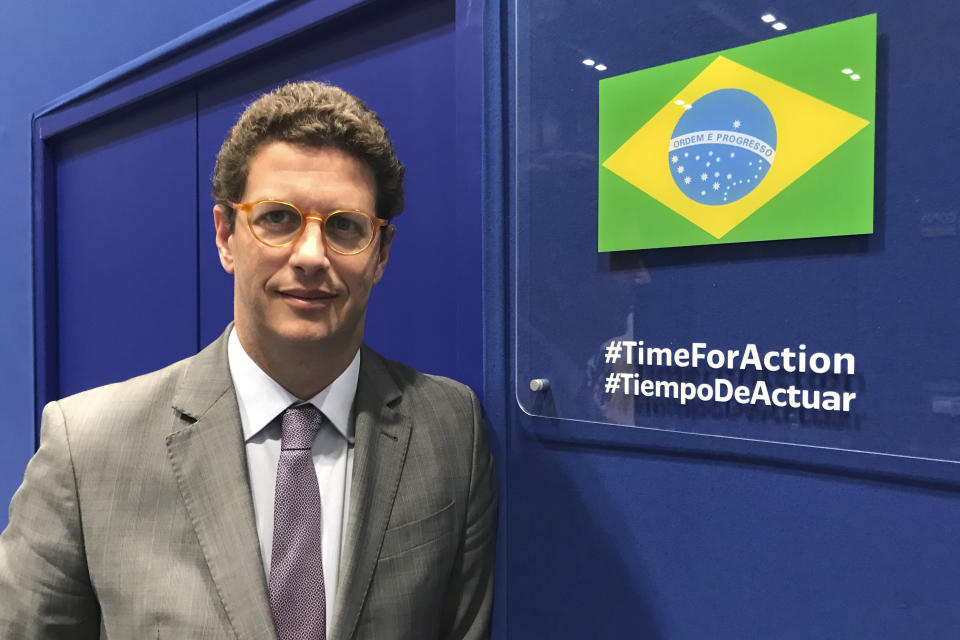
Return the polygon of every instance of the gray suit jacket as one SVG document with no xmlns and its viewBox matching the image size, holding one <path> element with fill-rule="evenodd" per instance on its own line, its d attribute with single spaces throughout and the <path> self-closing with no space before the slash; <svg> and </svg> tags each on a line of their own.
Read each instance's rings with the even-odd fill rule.
<svg viewBox="0 0 960 640">
<path fill-rule="evenodd" d="M 153 373 L 50 403 L 44 410 L 40 448 L 27 467 L 23 483 L 11 502 L 9 527 L 0 536 L 0 639 L 96 639 L 102 631 L 112 640 L 157 638 L 262 640 L 275 637 L 255 526 L 237 403 L 227 363 L 226 334 L 198 355 Z M 446 379 L 424 375 L 363 348 L 355 408 L 356 435 L 349 521 L 345 535 L 340 584 L 330 640 L 486 638 L 491 605 L 497 501 L 494 471 L 476 396 L 464 386 Z"/>
</svg>

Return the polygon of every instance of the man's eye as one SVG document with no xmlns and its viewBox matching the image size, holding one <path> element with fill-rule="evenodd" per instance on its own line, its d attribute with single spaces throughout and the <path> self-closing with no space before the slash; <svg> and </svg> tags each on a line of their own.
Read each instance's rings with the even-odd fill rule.
<svg viewBox="0 0 960 640">
<path fill-rule="evenodd" d="M 273 210 L 267 212 L 264 217 L 266 222 L 277 224 L 282 223 L 289 220 L 291 212 L 283 210 Z"/>
<path fill-rule="evenodd" d="M 332 218 L 331 221 L 334 227 L 337 231 L 341 231 L 348 232 L 357 230 L 358 226 L 354 221 L 342 215 L 337 215 Z"/>
<path fill-rule="evenodd" d="M 294 211 L 283 208 L 278 208 L 257 212 L 254 217 L 254 223 L 259 226 L 284 226 L 297 225 L 299 222 L 299 217 Z"/>
</svg>

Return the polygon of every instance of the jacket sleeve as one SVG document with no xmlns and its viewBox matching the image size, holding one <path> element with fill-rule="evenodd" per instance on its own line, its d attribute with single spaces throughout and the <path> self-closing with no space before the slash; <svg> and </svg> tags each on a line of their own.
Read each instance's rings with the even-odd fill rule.
<svg viewBox="0 0 960 640">
<path fill-rule="evenodd" d="M 82 640 L 99 638 L 100 626 L 99 606 L 90 583 L 85 554 L 77 485 L 64 416 L 58 403 L 47 404 L 43 412 L 40 448 L 28 464 L 23 482 L 10 503 L 9 524 L 0 536 L 0 637 L 7 640 L 58 639 Z"/>
<path fill-rule="evenodd" d="M 494 567 L 498 502 L 495 470 L 488 443 L 487 430 L 476 396 L 471 391 L 473 443 L 468 505 L 466 515 L 467 520 L 442 614 L 441 635 L 442 640 L 479 640 L 488 638 L 493 598 Z"/>
</svg>

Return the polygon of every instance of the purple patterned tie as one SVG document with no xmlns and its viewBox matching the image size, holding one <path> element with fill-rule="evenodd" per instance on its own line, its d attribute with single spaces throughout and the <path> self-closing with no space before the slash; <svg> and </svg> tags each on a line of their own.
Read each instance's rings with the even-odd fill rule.
<svg viewBox="0 0 960 640">
<path fill-rule="evenodd" d="M 269 581 L 270 604 L 278 640 L 325 640 L 325 594 L 321 548 L 321 499 L 311 451 L 313 439 L 323 422 L 323 414 L 311 404 L 302 404 L 288 408 L 282 415 L 282 449 L 277 472 L 272 553 Z"/>
</svg>

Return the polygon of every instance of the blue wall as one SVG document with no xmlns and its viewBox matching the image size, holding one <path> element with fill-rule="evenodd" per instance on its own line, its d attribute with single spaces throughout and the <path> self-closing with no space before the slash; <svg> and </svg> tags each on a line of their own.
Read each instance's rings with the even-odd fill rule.
<svg viewBox="0 0 960 640">
<path fill-rule="evenodd" d="M 95 12 L 90 3 L 67 3 L 50 0 L 37 0 L 30 2 L 6 3 L 0 23 L 0 67 L 5 86 L 0 104 L 0 199 L 4 203 L 0 221 L 0 300 L 4 300 L 0 313 L 0 426 L 0 529 L 7 525 L 7 503 L 21 481 L 25 465 L 33 451 L 33 351 L 32 316 L 30 137 L 31 115 L 43 105 L 106 72 L 244 3 L 237 0 L 206 0 L 200 3 L 183 0 L 166 0 L 162 2 L 106 0 L 97 3 Z"/>
<path fill-rule="evenodd" d="M 522 417 L 514 402 L 511 333 L 496 323 L 510 317 L 509 274 L 489 268 L 512 257 L 494 212 L 504 199 L 497 181 L 501 139 L 487 136 L 487 205 L 484 228 L 486 336 L 485 403 L 496 429 L 507 434 L 497 451 L 511 478 L 500 490 L 509 517 L 501 520 L 499 603 L 495 637 L 505 637 L 507 590 L 514 595 L 509 618 L 511 638 L 565 637 L 738 638 L 953 638 L 958 627 L 956 538 L 960 528 L 960 502 L 955 484 L 891 479 L 881 473 L 860 473 L 830 466 L 836 459 L 775 460 L 780 449 L 756 449 L 756 456 L 682 443 L 665 435 L 610 434 L 591 446 L 564 441 L 562 422 Z M 6 505 L 32 449 L 32 358 L 30 264 L 29 114 L 43 103 L 236 5 L 214 0 L 200 8 L 175 5 L 104 8 L 95 21 L 74 8 L 56 9 L 48 1 L 11 9 L 0 29 L 0 60 L 33 60 L 29 71 L 4 62 L 9 95 L 2 100 L 0 187 L 7 208 L 0 217 L 0 289 L 8 301 L 0 318 L 0 439 L 0 505 Z M 490 78 L 499 61 L 494 54 L 487 58 L 488 124 L 497 121 L 500 86 Z M 650 264 L 655 279 L 672 264 Z M 509 579 L 505 579 L 506 540 L 510 541 Z M 905 324 L 891 335 L 910 336 Z M 490 2 L 487 18 L 499 8 Z"/>
</svg>

